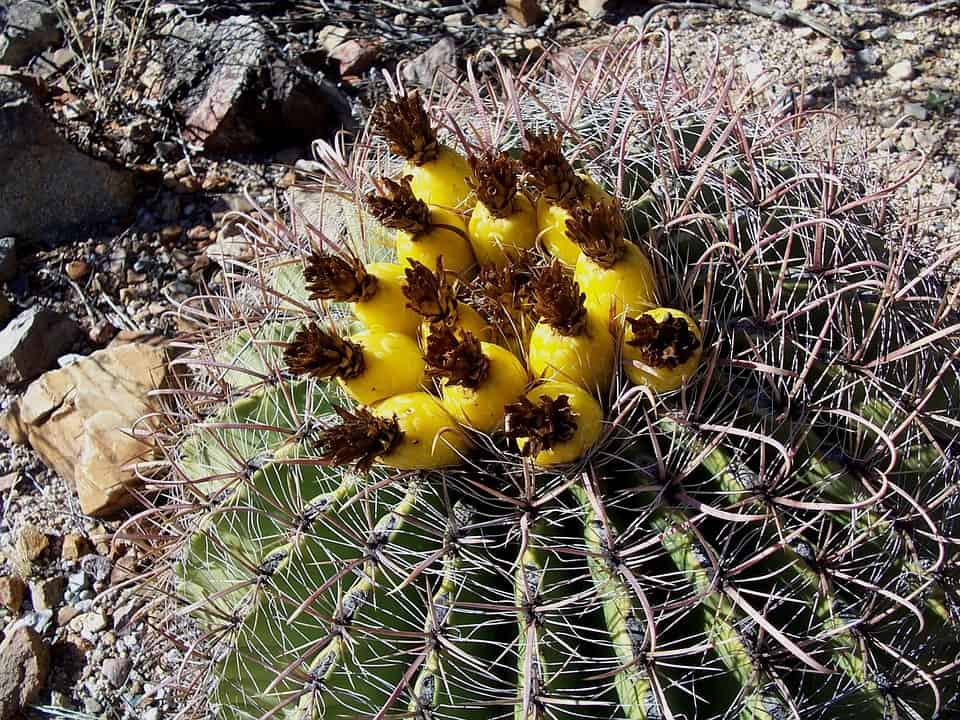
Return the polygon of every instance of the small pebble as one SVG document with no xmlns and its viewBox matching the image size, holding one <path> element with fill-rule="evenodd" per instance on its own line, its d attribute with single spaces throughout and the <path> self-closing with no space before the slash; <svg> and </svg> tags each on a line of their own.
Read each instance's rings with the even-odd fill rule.
<svg viewBox="0 0 960 720">
<path fill-rule="evenodd" d="M 68 277 L 72 280 L 76 281 L 86 276 L 89 271 L 89 266 L 87 262 L 83 260 L 75 260 L 67 263 L 65 270 Z"/>
</svg>

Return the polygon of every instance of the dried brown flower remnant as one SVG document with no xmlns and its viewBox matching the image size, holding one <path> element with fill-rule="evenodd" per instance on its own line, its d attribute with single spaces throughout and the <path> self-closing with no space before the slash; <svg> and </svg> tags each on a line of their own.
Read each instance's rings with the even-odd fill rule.
<svg viewBox="0 0 960 720">
<path fill-rule="evenodd" d="M 436 133 L 417 90 L 380 103 L 373 112 L 371 118 L 372 124 L 376 131 L 386 139 L 392 152 L 419 166 L 436 158 L 439 151 Z"/>
<path fill-rule="evenodd" d="M 554 260 L 536 279 L 533 284 L 536 312 L 546 324 L 551 326 L 563 336 L 576 336 L 582 334 L 586 323 L 585 294 L 581 293 L 578 283 L 564 273 L 562 265 Z"/>
<path fill-rule="evenodd" d="M 341 420 L 340 424 L 321 431 L 316 444 L 322 453 L 321 457 L 330 464 L 343 465 L 353 463 L 358 471 L 367 471 L 378 457 L 389 454 L 401 440 L 403 435 L 396 417 L 390 418 L 379 417 L 362 407 L 352 412 L 340 407 L 334 407 Z"/>
<path fill-rule="evenodd" d="M 570 210 L 570 216 L 566 222 L 567 234 L 593 262 L 604 268 L 611 268 L 622 258 L 626 248 L 624 216 L 618 202 L 614 199 L 608 200 L 588 200 Z"/>
<path fill-rule="evenodd" d="M 409 177 L 404 177 L 397 182 L 388 178 L 382 178 L 383 194 L 371 193 L 367 195 L 366 200 L 369 211 L 386 227 L 407 231 L 414 236 L 427 230 L 430 226 L 430 211 L 426 203 L 416 197 L 412 191 Z"/>
<path fill-rule="evenodd" d="M 569 396 L 561 394 L 554 399 L 547 395 L 541 395 L 539 404 L 535 404 L 525 397 L 506 406 L 505 436 L 515 439 L 526 439 L 522 452 L 525 457 L 534 456 L 544 450 L 548 450 L 558 444 L 572 439 L 577 429 L 576 414 L 569 405 Z"/>
<path fill-rule="evenodd" d="M 377 291 L 377 278 L 367 272 L 362 262 L 356 258 L 345 259 L 328 253 L 313 252 L 308 258 L 304 272 L 306 287 L 311 299 L 332 300 L 342 302 L 355 302 L 371 298 Z"/>
<path fill-rule="evenodd" d="M 562 147 L 562 138 L 559 133 L 542 135 L 527 134 L 527 148 L 522 151 L 521 162 L 529 180 L 543 195 L 548 201 L 565 207 L 573 205 L 585 194 L 584 183 L 576 174 L 572 166 L 563 154 Z"/>
<path fill-rule="evenodd" d="M 661 322 L 648 315 L 644 314 L 636 318 L 627 318 L 633 336 L 626 342 L 639 350 L 640 360 L 648 366 L 660 368 L 675 368 L 687 361 L 700 346 L 700 341 L 691 331 L 685 319 L 667 314 Z"/>
<path fill-rule="evenodd" d="M 496 153 L 489 151 L 477 156 L 471 155 L 468 159 L 474 176 L 468 182 L 480 201 L 488 208 L 491 214 L 497 217 L 508 217 L 514 210 L 513 201 L 518 188 L 519 164 L 505 152 Z"/>
<path fill-rule="evenodd" d="M 298 375 L 309 375 L 316 378 L 338 377 L 348 379 L 359 376 L 365 369 L 362 346 L 358 344 L 321 329 L 316 323 L 311 322 L 299 330 L 291 342 L 287 344 L 284 354 L 284 358 L 289 370 Z"/>
<path fill-rule="evenodd" d="M 489 369 L 489 359 L 483 354 L 480 341 L 469 331 L 465 331 L 459 337 L 453 328 L 445 324 L 433 324 L 428 338 L 426 356 L 428 376 L 445 378 L 448 385 L 459 385 L 469 388 L 476 388 L 487 376 Z"/>
<path fill-rule="evenodd" d="M 533 276 L 532 268 L 522 256 L 517 262 L 500 268 L 492 266 L 482 269 L 473 287 L 474 305 L 506 334 L 515 329 L 514 325 L 518 315 L 532 310 L 533 302 L 531 283 Z"/>
<path fill-rule="evenodd" d="M 410 267 L 405 269 L 406 283 L 402 291 L 409 302 L 407 306 L 433 323 L 457 320 L 457 287 L 450 282 L 448 274 L 444 271 L 442 256 L 437 261 L 436 274 L 417 260 L 409 259 Z"/>
</svg>

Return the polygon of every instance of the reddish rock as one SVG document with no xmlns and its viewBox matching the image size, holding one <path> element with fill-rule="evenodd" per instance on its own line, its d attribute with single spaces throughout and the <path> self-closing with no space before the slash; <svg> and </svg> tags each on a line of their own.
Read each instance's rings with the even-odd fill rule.
<svg viewBox="0 0 960 720">
<path fill-rule="evenodd" d="M 22 579 L 18 576 L 13 575 L 0 577 L 0 605 L 2 605 L 13 613 L 19 613 L 26 595 L 26 585 Z"/>
<path fill-rule="evenodd" d="M 505 4 L 507 13 L 513 20 L 524 27 L 528 27 L 537 25 L 543 20 L 545 13 L 538 0 L 506 0 Z"/>
<path fill-rule="evenodd" d="M 365 40 L 351 39 L 337 46 L 330 54 L 330 58 L 338 62 L 340 76 L 355 76 L 362 75 L 377 61 L 379 54 L 379 48 L 375 43 Z"/>
<path fill-rule="evenodd" d="M 64 536 L 62 546 L 61 555 L 64 560 L 71 561 L 75 561 L 92 552 L 92 545 L 86 537 L 77 533 L 69 533 Z"/>
<path fill-rule="evenodd" d="M 28 626 L 20 626 L 5 636 L 0 648 L 0 718 L 11 718 L 18 717 L 23 708 L 34 701 L 45 687 L 50 667 L 50 651 L 39 634 Z"/>
<path fill-rule="evenodd" d="M 444 73 L 451 74 L 456 71 L 457 56 L 455 43 L 452 37 L 446 36 L 419 55 L 415 57 L 404 67 L 402 73 L 405 82 L 427 88 L 432 87 L 439 74 Z"/>
</svg>

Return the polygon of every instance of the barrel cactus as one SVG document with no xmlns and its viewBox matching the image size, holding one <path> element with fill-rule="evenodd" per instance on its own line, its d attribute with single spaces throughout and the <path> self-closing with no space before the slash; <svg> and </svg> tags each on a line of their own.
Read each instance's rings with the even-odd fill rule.
<svg viewBox="0 0 960 720">
<path fill-rule="evenodd" d="M 425 100 L 398 87 L 356 142 L 317 146 L 322 172 L 304 184 L 320 214 L 256 215 L 246 224 L 256 257 L 229 267 L 222 290 L 183 305 L 197 329 L 181 339 L 181 386 L 167 393 L 168 413 L 157 443 L 165 459 L 163 522 L 169 571 L 150 587 L 171 600 L 183 662 L 181 715 L 228 718 L 544 718 L 948 718 L 960 713 L 957 570 L 960 324 L 941 283 L 948 255 L 923 254 L 914 222 L 894 212 L 894 183 L 883 184 L 824 119 L 801 111 L 777 116 L 733 70 L 690 85 L 671 61 L 669 36 L 600 46 L 578 64 L 478 80 L 474 73 Z M 632 278 L 605 276 L 630 256 Z M 581 365 L 568 377 L 557 347 Z"/>
</svg>

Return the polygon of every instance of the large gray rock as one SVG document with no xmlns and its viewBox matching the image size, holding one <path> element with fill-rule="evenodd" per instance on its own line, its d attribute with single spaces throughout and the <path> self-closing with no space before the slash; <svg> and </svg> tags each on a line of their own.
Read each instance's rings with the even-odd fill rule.
<svg viewBox="0 0 960 720">
<path fill-rule="evenodd" d="M 89 226 L 111 221 L 127 214 L 136 194 L 133 173 L 119 169 L 85 155 L 59 135 L 44 111 L 24 87 L 13 79 L 0 77 L 0 235 L 46 240 L 58 238 L 62 233 L 78 226 Z"/>
<path fill-rule="evenodd" d="M 0 333 L 0 383 L 17 384 L 32 380 L 54 366 L 57 360 L 77 339 L 81 333 L 80 327 L 67 317 L 46 309 L 32 308 L 15 317 Z"/>
<path fill-rule="evenodd" d="M 267 33 L 258 20 L 249 16 L 235 16 L 202 30 L 189 21 L 169 34 L 163 60 L 167 77 L 156 90 L 157 96 L 172 98 L 178 111 L 185 119 L 187 140 L 202 145 L 207 152 L 224 154 L 273 146 L 306 144 L 319 137 L 328 136 L 350 121 L 350 103 L 335 86 L 301 65 L 275 56 Z M 195 52 L 197 44 L 204 48 L 202 53 Z"/>
<path fill-rule="evenodd" d="M 25 706 L 34 701 L 45 686 L 50 667 L 50 651 L 39 634 L 32 628 L 21 625 L 9 631 L 0 644 L 0 720 L 11 720 L 18 717 Z"/>
<path fill-rule="evenodd" d="M 5 13 L 5 18 L 0 17 L 0 64 L 19 66 L 26 64 L 31 58 L 49 47 L 59 44 L 63 38 L 59 27 L 57 14 L 47 1 L 39 0 L 19 0 L 10 4 Z"/>
</svg>

